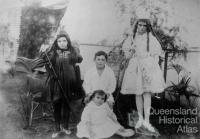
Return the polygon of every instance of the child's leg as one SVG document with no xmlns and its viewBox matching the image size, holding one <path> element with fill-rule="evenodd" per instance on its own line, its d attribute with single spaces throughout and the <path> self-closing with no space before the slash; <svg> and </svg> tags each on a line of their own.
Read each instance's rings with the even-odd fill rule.
<svg viewBox="0 0 200 139">
<path fill-rule="evenodd" d="M 55 128 L 56 132 L 60 131 L 61 129 L 60 130 L 61 116 L 61 102 L 62 104 L 61 99 L 59 99 L 53 102 L 54 115 L 55 123 Z"/>
<path fill-rule="evenodd" d="M 70 134 L 72 132 L 68 130 L 70 116 L 70 112 L 71 112 L 70 108 L 67 103 L 65 99 L 61 100 L 63 101 L 62 104 L 62 122 L 63 130 L 66 134 Z"/>
<path fill-rule="evenodd" d="M 149 122 L 150 113 L 151 105 L 151 93 L 150 92 L 146 92 L 143 94 L 144 100 L 144 111 L 145 121 L 148 122 Z"/>
<path fill-rule="evenodd" d="M 150 92 L 146 92 L 143 94 L 144 98 L 144 108 L 145 120 L 144 125 L 149 131 L 154 132 L 155 130 L 151 124 L 150 124 L 149 120 L 150 116 L 151 104 L 151 93 Z"/>
<path fill-rule="evenodd" d="M 143 103 L 144 105 L 143 95 L 136 95 L 136 105 L 138 113 L 139 119 L 137 123 L 136 124 L 135 128 L 138 128 L 142 126 L 143 118 L 143 110 L 144 106 Z"/>
</svg>

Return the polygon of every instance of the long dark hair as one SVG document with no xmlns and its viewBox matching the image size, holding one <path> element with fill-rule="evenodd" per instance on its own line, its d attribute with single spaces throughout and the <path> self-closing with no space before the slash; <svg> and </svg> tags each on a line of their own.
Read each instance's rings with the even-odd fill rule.
<svg viewBox="0 0 200 139">
<path fill-rule="evenodd" d="M 67 50 L 68 50 L 73 53 L 75 52 L 74 47 L 73 49 L 72 44 L 70 38 L 68 34 L 58 34 L 52 46 L 50 51 L 54 51 L 55 52 L 57 50 L 61 50 L 58 45 L 57 40 L 62 37 L 65 37 L 68 43 L 67 46 Z"/>
<path fill-rule="evenodd" d="M 152 30 L 151 24 L 149 19 L 140 19 L 136 22 L 133 32 L 133 37 L 134 39 L 137 32 L 138 24 L 139 22 L 143 22 L 146 23 L 146 29 L 147 33 L 151 32 Z"/>
</svg>

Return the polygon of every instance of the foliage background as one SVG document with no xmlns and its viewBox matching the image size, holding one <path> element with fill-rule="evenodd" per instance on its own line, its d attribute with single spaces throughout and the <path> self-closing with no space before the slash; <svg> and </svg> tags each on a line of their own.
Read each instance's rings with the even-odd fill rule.
<svg viewBox="0 0 200 139">
<path fill-rule="evenodd" d="M 45 43 L 45 40 L 49 39 L 54 32 L 55 32 L 59 25 L 59 23 L 64 14 L 66 10 L 66 8 L 57 10 L 53 10 L 41 7 L 38 5 L 33 5 L 31 6 L 25 7 L 22 9 L 21 24 L 20 36 L 19 43 L 18 56 L 23 56 L 29 58 L 35 58 L 37 55 L 40 48 L 43 43 Z"/>
</svg>

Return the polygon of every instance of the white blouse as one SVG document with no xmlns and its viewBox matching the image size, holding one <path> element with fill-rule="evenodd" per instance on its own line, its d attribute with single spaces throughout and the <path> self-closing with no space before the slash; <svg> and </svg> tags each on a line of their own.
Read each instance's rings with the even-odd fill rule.
<svg viewBox="0 0 200 139">
<path fill-rule="evenodd" d="M 93 93 L 93 91 L 98 90 L 102 90 L 106 93 L 110 94 L 109 101 L 114 101 L 112 95 L 112 94 L 115 90 L 116 84 L 116 79 L 113 71 L 110 67 L 106 66 L 102 74 L 100 76 L 97 71 L 96 66 L 87 71 L 84 77 L 84 81 L 83 86 L 86 92 L 86 94 Z"/>
</svg>

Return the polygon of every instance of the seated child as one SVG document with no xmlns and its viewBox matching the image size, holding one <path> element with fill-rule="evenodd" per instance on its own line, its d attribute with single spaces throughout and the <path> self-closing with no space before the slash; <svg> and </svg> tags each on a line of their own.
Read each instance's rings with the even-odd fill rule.
<svg viewBox="0 0 200 139">
<path fill-rule="evenodd" d="M 86 106 L 82 114 L 81 121 L 78 125 L 77 128 L 77 136 L 80 138 L 85 137 L 91 139 L 99 139 L 106 138 L 110 137 L 115 134 L 125 137 L 128 137 L 134 135 L 134 131 L 131 129 L 125 129 L 119 124 L 115 115 L 112 110 L 111 110 L 106 102 L 107 96 L 105 92 L 101 90 L 97 90 L 95 91 L 94 91 L 90 99 L 90 101 Z"/>
</svg>

